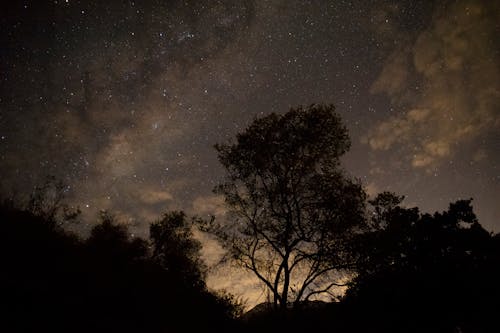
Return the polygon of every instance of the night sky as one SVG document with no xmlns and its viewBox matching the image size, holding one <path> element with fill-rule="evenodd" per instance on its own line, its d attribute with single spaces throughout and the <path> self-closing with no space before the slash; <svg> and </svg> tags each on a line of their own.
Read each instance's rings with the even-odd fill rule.
<svg viewBox="0 0 500 333">
<path fill-rule="evenodd" d="M 68 200 L 83 210 L 81 229 L 85 232 L 96 221 L 99 209 L 111 210 L 136 233 L 145 234 L 148 224 L 166 210 L 182 209 L 191 214 L 224 214 L 223 202 L 211 192 L 223 173 L 212 145 L 230 140 L 256 117 L 274 112 L 283 113 L 293 106 L 332 102 L 348 127 L 353 147 L 343 160 L 346 170 L 363 181 L 370 195 L 387 189 L 406 196 L 409 207 L 415 205 L 426 211 L 445 210 L 452 200 L 471 197 L 480 221 L 487 230 L 500 231 L 500 3 L 496 1 L 185 1 L 57 1 L 11 1 L 1 6 L 0 37 L 0 164 L 2 193 L 29 193 L 50 174 L 65 182 Z"/>
</svg>

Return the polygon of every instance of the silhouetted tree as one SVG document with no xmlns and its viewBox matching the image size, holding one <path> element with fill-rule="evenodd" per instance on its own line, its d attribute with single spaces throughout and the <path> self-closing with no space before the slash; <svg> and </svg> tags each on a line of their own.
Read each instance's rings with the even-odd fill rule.
<svg viewBox="0 0 500 333">
<path fill-rule="evenodd" d="M 406 208 L 401 205 L 403 198 L 385 191 L 371 201 L 373 208 L 372 220 L 374 231 L 359 236 L 357 252 L 360 256 L 358 275 L 354 280 L 346 295 L 346 303 L 358 304 L 356 310 L 361 315 L 369 315 L 370 329 L 376 331 L 455 332 L 489 332 L 491 327 L 498 326 L 492 320 L 500 292 L 500 287 L 497 282 L 500 278 L 500 247 L 497 238 L 482 228 L 474 214 L 470 200 L 461 200 L 450 204 L 446 212 L 422 215 L 417 208 Z M 378 330 L 373 327 L 379 325 Z"/>
<path fill-rule="evenodd" d="M 220 223 L 214 220 L 205 229 L 215 235 L 227 251 L 229 257 L 256 275 L 272 294 L 275 308 L 287 306 L 290 301 L 295 305 L 314 296 L 330 293 L 333 287 L 342 285 L 341 274 L 353 268 L 353 261 L 350 255 L 350 241 L 355 234 L 365 229 L 364 209 L 365 195 L 361 185 L 348 177 L 340 167 L 340 158 L 350 147 L 347 130 L 333 106 L 313 105 L 305 108 L 292 109 L 284 115 L 271 114 L 256 120 L 242 133 L 238 134 L 236 143 L 216 145 L 219 159 L 227 172 L 226 180 L 214 191 L 224 196 L 230 213 L 230 221 Z"/>
<path fill-rule="evenodd" d="M 168 270 L 171 270 L 180 276 L 184 282 L 191 284 L 193 286 L 204 287 L 204 265 L 200 257 L 201 243 L 193 238 L 191 226 L 183 212 L 173 211 L 163 215 L 162 219 L 150 225 L 150 239 L 152 244 L 153 258 L 163 267 Z"/>
<path fill-rule="evenodd" d="M 108 212 L 104 211 L 101 214 L 101 222 L 93 227 L 89 237 L 86 241 L 86 246 L 97 252 L 115 257 L 118 256 L 122 256 L 127 258 L 127 260 L 137 258 L 143 258 L 147 256 L 147 245 L 145 241 L 140 238 L 131 238 L 127 227 L 123 224 L 118 223 L 113 215 Z"/>
<path fill-rule="evenodd" d="M 449 261 L 453 258 L 457 263 L 464 264 L 477 256 L 477 251 L 483 251 L 482 244 L 490 241 L 492 235 L 482 228 L 475 215 L 470 200 L 461 200 L 450 204 L 448 210 L 442 213 L 426 214 L 420 214 L 418 207 L 406 208 L 401 206 L 404 197 L 388 192 L 383 192 L 369 202 L 374 209 L 371 218 L 373 231 L 359 236 L 360 241 L 358 242 L 361 256 L 360 272 L 364 274 L 370 274 L 380 270 L 408 268 L 414 270 L 422 270 L 435 265 L 442 265 L 443 260 Z"/>
<path fill-rule="evenodd" d="M 48 176 L 44 182 L 40 185 L 35 186 L 26 203 L 22 204 L 18 202 L 19 208 L 24 209 L 34 214 L 34 215 L 42 217 L 45 221 L 54 225 L 61 225 L 67 222 L 75 221 L 81 212 L 79 208 L 70 207 L 65 201 L 67 190 L 67 186 L 62 181 L 57 179 L 53 176 Z"/>
</svg>

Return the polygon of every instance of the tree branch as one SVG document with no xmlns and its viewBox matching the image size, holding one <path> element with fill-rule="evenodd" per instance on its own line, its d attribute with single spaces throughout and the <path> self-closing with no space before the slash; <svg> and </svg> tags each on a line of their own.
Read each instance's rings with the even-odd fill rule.
<svg viewBox="0 0 500 333">
<path fill-rule="evenodd" d="M 347 284 L 340 284 L 333 282 L 332 282 L 323 289 L 319 290 L 312 291 L 309 293 L 307 295 L 304 300 L 307 301 L 308 301 L 311 296 L 318 294 L 325 293 L 329 292 L 330 289 L 335 286 L 342 287 L 347 286 Z"/>
<path fill-rule="evenodd" d="M 255 273 L 258 278 L 269 288 L 278 299 L 280 299 L 280 297 L 278 291 L 274 289 L 272 283 L 265 278 L 262 274 L 260 274 L 256 264 L 255 257 L 255 253 L 257 248 L 258 242 L 259 241 L 256 241 L 250 254 L 249 257 L 251 261 L 251 266 L 249 266 L 246 262 L 248 268 Z"/>
</svg>

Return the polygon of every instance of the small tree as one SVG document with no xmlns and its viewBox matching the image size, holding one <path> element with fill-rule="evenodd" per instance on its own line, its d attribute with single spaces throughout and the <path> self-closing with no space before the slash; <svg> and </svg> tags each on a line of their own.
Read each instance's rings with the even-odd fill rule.
<svg viewBox="0 0 500 333">
<path fill-rule="evenodd" d="M 90 235 L 86 242 L 87 249 L 98 258 L 103 260 L 107 265 L 109 261 L 118 264 L 123 265 L 133 261 L 143 259 L 147 257 L 147 242 L 140 238 L 131 238 L 129 232 L 128 228 L 125 224 L 120 224 L 112 214 L 106 211 L 101 211 L 100 216 L 100 223 L 94 226 L 91 231 Z"/>
<path fill-rule="evenodd" d="M 48 176 L 46 180 L 40 185 L 35 186 L 32 193 L 29 196 L 24 204 L 20 201 L 21 208 L 26 210 L 37 216 L 41 217 L 46 223 L 50 224 L 54 227 L 62 225 L 69 222 L 76 222 L 81 212 L 78 207 L 74 208 L 70 207 L 65 201 L 68 187 L 64 185 L 64 183 L 53 176 Z"/>
<path fill-rule="evenodd" d="M 183 212 L 173 211 L 164 214 L 162 219 L 150 225 L 150 239 L 153 251 L 152 255 L 153 259 L 161 265 L 166 270 L 176 274 L 188 285 L 204 288 L 204 265 L 200 257 L 201 243 L 192 236 L 191 226 Z"/>
<path fill-rule="evenodd" d="M 294 306 L 317 295 L 331 293 L 332 287 L 345 285 L 338 280 L 343 273 L 353 268 L 353 259 L 350 254 L 350 241 L 353 236 L 364 229 L 364 209 L 365 195 L 360 183 L 349 178 L 341 169 L 339 159 L 350 147 L 347 130 L 333 106 L 312 105 L 306 108 L 292 109 L 284 115 L 272 114 L 254 121 L 246 131 L 237 135 L 237 143 L 216 145 L 219 159 L 227 172 L 226 181 L 216 188 L 215 192 L 223 195 L 230 212 L 230 220 L 226 223 L 212 221 L 206 229 L 216 236 L 228 253 L 229 257 L 245 268 L 253 272 L 271 293 L 275 308 L 284 308 L 292 301 Z"/>
</svg>

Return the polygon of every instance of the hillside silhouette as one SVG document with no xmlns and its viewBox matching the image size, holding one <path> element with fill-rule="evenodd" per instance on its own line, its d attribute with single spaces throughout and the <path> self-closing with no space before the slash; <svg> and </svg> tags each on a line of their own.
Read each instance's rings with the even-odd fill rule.
<svg viewBox="0 0 500 333">
<path fill-rule="evenodd" d="M 17 208 L 10 202 L 4 201 L 0 207 L 0 226 L 1 230 L 0 257 L 2 264 L 2 273 L 0 277 L 1 299 L 1 319 L 0 329 L 4 332 L 178 332 L 194 331 L 209 326 L 223 330 L 231 328 L 235 308 L 228 297 L 217 296 L 208 292 L 198 267 L 193 266 L 192 259 L 179 252 L 169 257 L 168 253 L 159 260 L 151 253 L 150 242 L 137 238 L 132 239 L 123 225 L 117 224 L 107 215 L 93 229 L 89 238 L 84 240 L 67 232 L 52 220 L 39 216 L 28 210 Z M 192 267 L 190 273 L 176 268 L 181 264 L 186 267 Z"/>
</svg>

